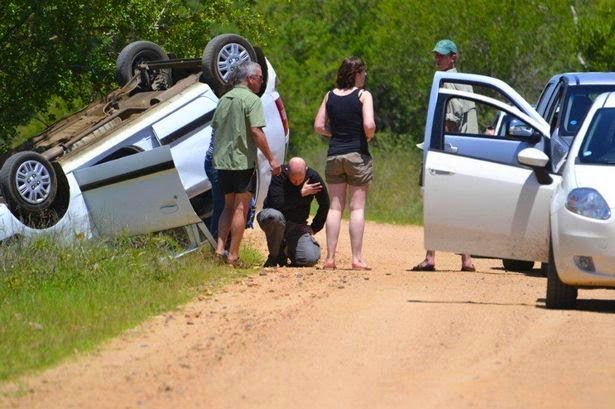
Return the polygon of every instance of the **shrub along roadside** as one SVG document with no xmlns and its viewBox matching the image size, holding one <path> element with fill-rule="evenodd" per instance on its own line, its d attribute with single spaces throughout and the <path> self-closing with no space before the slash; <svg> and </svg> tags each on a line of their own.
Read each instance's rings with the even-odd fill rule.
<svg viewBox="0 0 615 409">
<path fill-rule="evenodd" d="M 51 238 L 38 238 L 29 242 L 21 241 L 0 247 L 0 381 L 11 379 L 29 371 L 48 367 L 76 351 L 86 351 L 153 315 L 172 309 L 200 293 L 208 292 L 234 278 L 245 276 L 247 272 L 214 265 L 209 250 L 201 249 L 178 259 L 171 258 L 179 249 L 172 239 L 159 235 L 145 237 L 123 238 L 108 242 L 100 241 L 83 241 L 68 245 L 59 243 Z M 260 263 L 260 255 L 249 249 L 243 249 L 242 258 L 249 263 Z"/>
</svg>

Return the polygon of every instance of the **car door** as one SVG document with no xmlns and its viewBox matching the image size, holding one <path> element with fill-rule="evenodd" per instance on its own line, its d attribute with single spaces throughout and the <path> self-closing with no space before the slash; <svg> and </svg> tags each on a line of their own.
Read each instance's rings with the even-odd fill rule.
<svg viewBox="0 0 615 409">
<path fill-rule="evenodd" d="M 81 169 L 73 173 L 81 191 L 88 211 L 98 234 L 106 236 L 121 234 L 141 234 L 201 223 L 200 219 L 193 210 L 174 165 L 169 146 L 139 153 L 98 165 Z"/>
<path fill-rule="evenodd" d="M 519 153 L 528 148 L 544 151 L 549 135 L 549 126 L 525 100 L 505 83 L 496 79 L 470 74 L 438 72 L 434 77 L 425 132 L 423 181 L 424 193 L 424 221 L 425 245 L 428 249 L 449 251 L 491 257 L 525 260 L 546 260 L 548 255 L 549 205 L 555 187 L 560 179 L 552 174 L 548 183 L 536 173 L 546 169 L 532 169 L 519 163 L 517 159 Z M 478 129 L 471 133 L 446 130 L 447 106 L 452 99 L 459 99 L 476 110 Z M 511 116 L 510 127 L 502 137 L 486 133 L 492 119 L 501 112 Z"/>
</svg>

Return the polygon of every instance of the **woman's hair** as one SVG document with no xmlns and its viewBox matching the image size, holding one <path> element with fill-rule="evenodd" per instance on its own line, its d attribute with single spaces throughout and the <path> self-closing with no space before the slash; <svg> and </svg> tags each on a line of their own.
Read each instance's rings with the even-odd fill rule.
<svg viewBox="0 0 615 409">
<path fill-rule="evenodd" d="M 362 72 L 366 71 L 366 64 L 358 57 L 353 56 L 344 59 L 339 69 L 338 70 L 336 82 L 336 87 L 341 89 L 345 89 L 354 87 L 356 74 Z"/>
</svg>

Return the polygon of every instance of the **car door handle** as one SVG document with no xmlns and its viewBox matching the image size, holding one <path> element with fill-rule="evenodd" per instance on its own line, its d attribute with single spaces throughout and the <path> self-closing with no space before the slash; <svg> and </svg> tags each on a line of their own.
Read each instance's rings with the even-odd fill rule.
<svg viewBox="0 0 615 409">
<path fill-rule="evenodd" d="M 457 153 L 458 149 L 457 147 L 452 145 L 449 143 L 445 143 L 444 147 L 445 152 L 456 153 Z"/>
<path fill-rule="evenodd" d="M 432 175 L 454 175 L 455 173 L 454 171 L 445 169 L 440 169 L 428 168 L 428 172 Z"/>
</svg>

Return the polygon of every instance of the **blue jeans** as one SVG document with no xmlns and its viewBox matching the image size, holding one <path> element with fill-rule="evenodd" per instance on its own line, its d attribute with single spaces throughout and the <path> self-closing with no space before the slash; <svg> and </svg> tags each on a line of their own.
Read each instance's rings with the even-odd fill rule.
<svg viewBox="0 0 615 409">
<path fill-rule="evenodd" d="M 211 191 L 212 191 L 213 211 L 210 222 L 209 229 L 214 239 L 217 239 L 218 233 L 218 222 L 221 214 L 224 208 L 225 202 L 224 197 L 220 185 L 217 171 L 213 166 L 213 149 L 208 149 L 205 159 L 204 166 L 206 174 L 212 186 Z"/>
</svg>

